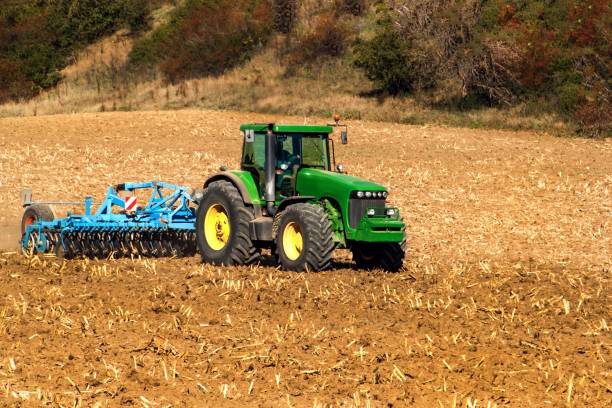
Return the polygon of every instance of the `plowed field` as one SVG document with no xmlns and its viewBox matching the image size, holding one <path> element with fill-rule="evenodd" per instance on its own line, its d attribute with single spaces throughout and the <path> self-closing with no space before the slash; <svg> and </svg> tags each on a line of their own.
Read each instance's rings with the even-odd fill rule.
<svg viewBox="0 0 612 408">
<path fill-rule="evenodd" d="M 20 212 L 19 191 L 29 186 L 39 200 L 78 200 L 88 193 L 100 198 L 110 183 L 156 179 L 197 187 L 222 164 L 237 167 L 241 146 L 238 124 L 253 121 L 305 122 L 305 118 L 284 118 L 229 112 L 175 111 L 89 114 L 0 119 L 0 295 L 0 405 L 48 406 L 312 406 L 543 407 L 612 405 L 611 269 L 612 231 L 612 141 L 555 138 L 538 134 L 423 127 L 363 122 L 350 123 L 349 146 L 336 145 L 338 158 L 351 173 L 388 185 L 392 202 L 401 208 L 408 225 L 410 247 L 403 271 L 396 274 L 351 269 L 350 254 L 338 250 L 333 271 L 294 274 L 277 270 L 267 262 L 251 267 L 215 267 L 201 264 L 198 259 L 86 260 L 63 261 L 52 257 L 25 258 L 15 254 Z M 307 124 L 325 121 L 306 118 Z"/>
</svg>

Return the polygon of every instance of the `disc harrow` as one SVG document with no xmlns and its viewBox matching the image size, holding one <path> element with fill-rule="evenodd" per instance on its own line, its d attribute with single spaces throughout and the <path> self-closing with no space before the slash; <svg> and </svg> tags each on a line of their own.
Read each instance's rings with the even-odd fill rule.
<svg viewBox="0 0 612 408">
<path fill-rule="evenodd" d="M 197 249 L 195 234 L 195 208 L 198 197 L 187 192 L 189 188 L 166 183 L 153 181 L 144 183 L 125 183 L 109 187 L 105 198 L 99 205 L 96 211 L 92 213 L 93 199 L 87 196 L 82 203 L 57 202 L 53 203 L 32 202 L 30 192 L 24 193 L 24 213 L 22 221 L 22 238 L 20 243 L 23 253 L 54 253 L 58 256 L 70 259 L 80 257 L 88 258 L 129 257 L 133 256 L 152 257 L 185 257 L 195 255 Z M 68 213 L 66 218 L 56 219 L 50 205 L 69 205 L 81 204 L 85 206 L 85 213 L 81 215 Z M 147 205 L 142 208 L 136 205 L 136 194 L 137 190 L 151 190 Z"/>
</svg>

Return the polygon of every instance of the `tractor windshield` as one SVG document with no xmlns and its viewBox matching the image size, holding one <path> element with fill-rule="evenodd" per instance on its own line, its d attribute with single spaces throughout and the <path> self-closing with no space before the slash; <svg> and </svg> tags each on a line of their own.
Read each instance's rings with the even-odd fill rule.
<svg viewBox="0 0 612 408">
<path fill-rule="evenodd" d="M 296 165 L 307 167 L 317 167 L 329 170 L 329 160 L 327 140 L 326 135 L 294 134 L 288 135 L 281 135 L 277 136 L 277 168 L 287 167 L 289 169 Z"/>
</svg>

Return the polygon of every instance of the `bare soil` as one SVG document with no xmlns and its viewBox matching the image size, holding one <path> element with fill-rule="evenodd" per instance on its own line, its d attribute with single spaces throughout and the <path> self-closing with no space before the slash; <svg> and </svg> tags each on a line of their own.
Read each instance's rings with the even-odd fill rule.
<svg viewBox="0 0 612 408">
<path fill-rule="evenodd" d="M 156 179 L 197 187 L 222 164 L 237 166 L 240 149 L 239 123 L 276 121 L 322 123 L 324 119 L 275 117 L 243 113 L 187 110 L 183 111 L 82 114 L 0 119 L 0 286 L 0 405 L 48 406 L 416 406 L 465 407 L 608 406 L 612 405 L 610 296 L 612 197 L 612 141 L 556 138 L 540 134 L 409 126 L 369 122 L 351 122 L 349 146 L 336 145 L 338 159 L 351 173 L 388 185 L 408 224 L 410 249 L 402 272 L 396 274 L 354 270 L 347 252 L 338 251 L 333 271 L 301 274 L 279 271 L 266 260 L 259 266 L 226 268 L 200 264 L 198 259 L 59 260 L 53 257 L 23 257 L 15 253 L 20 213 L 19 191 L 29 186 L 38 200 L 78 200 L 90 194 L 100 199 L 110 183 Z"/>
</svg>

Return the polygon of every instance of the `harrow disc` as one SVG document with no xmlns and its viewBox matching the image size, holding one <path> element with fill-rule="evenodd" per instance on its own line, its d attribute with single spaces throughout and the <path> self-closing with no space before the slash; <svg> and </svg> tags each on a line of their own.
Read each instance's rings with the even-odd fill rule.
<svg viewBox="0 0 612 408">
<path fill-rule="evenodd" d="M 58 232 L 49 232 L 45 234 L 46 246 L 43 250 L 39 251 L 35 248 L 36 252 L 54 252 L 58 256 L 68 259 L 78 257 L 103 259 L 112 256 L 116 258 L 135 256 L 150 257 L 184 257 L 195 256 L 196 250 L 195 233 L 190 231 L 157 230 L 137 231 L 113 230 L 91 231 L 67 231 L 62 234 Z M 41 240 L 33 234 L 31 239 L 33 245 Z"/>
</svg>

